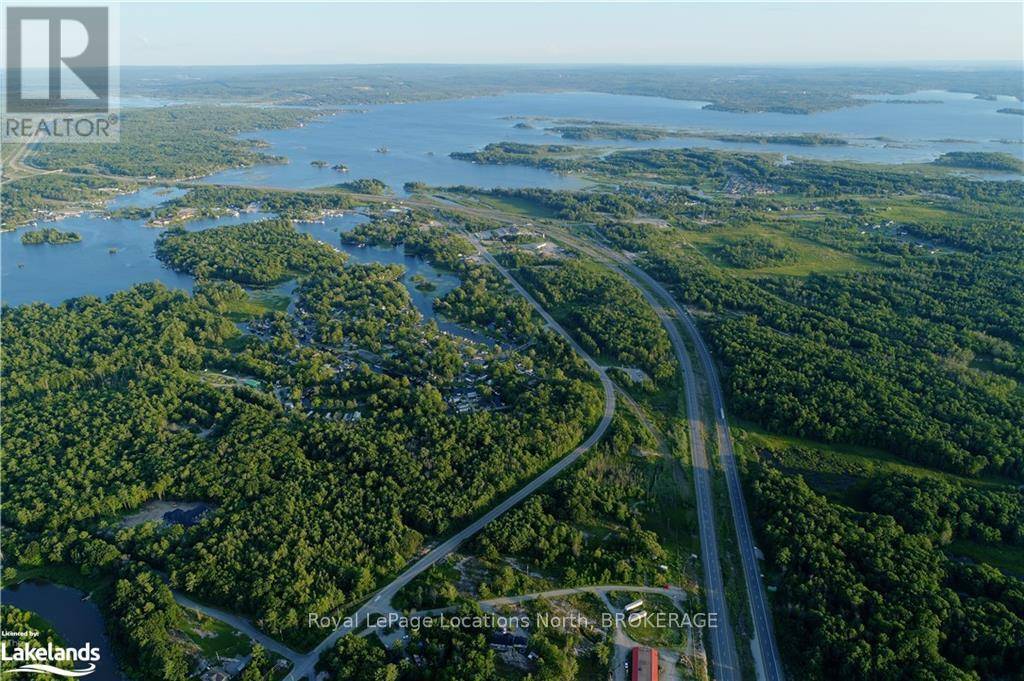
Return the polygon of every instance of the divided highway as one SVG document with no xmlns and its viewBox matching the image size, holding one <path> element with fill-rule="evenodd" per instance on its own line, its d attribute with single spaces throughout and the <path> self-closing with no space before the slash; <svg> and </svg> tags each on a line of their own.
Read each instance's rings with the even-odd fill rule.
<svg viewBox="0 0 1024 681">
<path fill-rule="evenodd" d="M 755 545 L 736 465 L 734 449 L 725 414 L 722 392 L 714 363 L 694 321 L 663 286 L 621 254 L 602 248 L 602 252 L 625 268 L 619 272 L 636 285 L 638 279 L 643 285 L 637 287 L 661 314 L 660 306 L 653 304 L 652 292 L 662 299 L 674 313 L 689 335 L 695 347 L 710 389 L 715 422 L 720 462 L 724 470 L 755 634 L 763 676 L 769 681 L 782 681 L 783 672 L 755 552 Z M 694 415 L 690 408 L 690 392 L 695 388 L 689 357 L 675 324 L 666 324 L 678 355 L 686 356 L 686 360 L 679 359 L 687 368 L 687 409 L 691 425 L 691 445 L 694 432 Z M 699 472 L 696 455 L 694 459 L 695 474 L 707 475 L 706 460 Z M 730 639 L 731 653 L 735 657 L 735 642 Z M 703 518 L 701 524 L 702 546 L 704 542 Z M 698 492 L 698 505 L 704 506 Z M 734 678 L 727 674 L 717 678 Z"/>
<path fill-rule="evenodd" d="M 703 435 L 703 424 L 697 399 L 697 387 L 693 366 L 678 328 L 671 318 L 649 292 L 637 286 L 661 319 L 669 335 L 683 374 L 690 447 L 692 458 L 705 589 L 708 611 L 717 613 L 718 626 L 709 630 L 712 650 L 713 677 L 719 681 L 739 680 L 743 677 L 740 671 L 734 636 L 728 611 L 719 555 L 711 489 L 709 465 Z"/>
<path fill-rule="evenodd" d="M 369 615 L 388 611 L 393 597 L 400 589 L 430 567 L 453 552 L 465 541 L 480 531 L 488 524 L 535 492 L 570 466 L 601 439 L 611 422 L 615 407 L 615 398 L 613 384 L 604 371 L 549 314 L 477 241 L 472 240 L 480 255 L 499 271 L 534 308 L 551 328 L 568 342 L 571 346 L 600 377 L 604 394 L 604 411 L 596 428 L 582 444 L 475 521 L 430 551 L 403 572 L 393 581 L 379 591 L 366 603 L 350 616 L 356 624 L 363 624 Z M 294 660 L 293 670 L 287 678 L 295 680 L 313 677 L 314 668 L 321 655 L 335 644 L 338 639 L 356 628 L 343 626 L 336 629 L 311 651 Z"/>
<path fill-rule="evenodd" d="M 610 268 L 632 283 L 644 297 L 661 320 L 668 333 L 683 374 L 685 398 L 692 463 L 704 579 L 703 584 L 709 613 L 716 613 L 718 626 L 708 630 L 712 655 L 712 677 L 718 681 L 738 681 L 742 678 L 731 621 L 729 616 L 718 548 L 716 525 L 714 517 L 709 465 L 703 435 L 703 422 L 697 397 L 698 393 L 695 375 L 691 360 L 678 326 L 652 292 L 639 284 L 633 276 L 613 264 L 609 264 Z M 632 271 L 639 270 L 613 252 L 601 248 L 602 253 Z M 585 249 L 582 243 L 573 243 Z"/>
<path fill-rule="evenodd" d="M 726 601 L 714 517 L 709 464 L 702 432 L 703 421 L 700 411 L 696 378 L 691 359 L 675 319 L 685 328 L 696 348 L 711 390 L 720 461 L 726 474 L 728 492 L 755 629 L 756 643 L 764 676 L 769 681 L 783 681 L 782 669 L 754 550 L 754 543 L 740 484 L 731 437 L 724 413 L 724 401 L 714 365 L 709 352 L 692 319 L 664 287 L 624 256 L 610 249 L 594 246 L 619 266 L 610 265 L 638 289 L 659 316 L 668 332 L 684 376 L 689 437 L 692 456 L 705 589 L 709 612 L 717 612 L 719 626 L 710 630 L 714 679 L 721 681 L 738 681 L 742 678 L 735 641 Z M 593 361 L 508 273 L 473 239 L 474 244 L 489 262 L 498 269 L 559 333 L 568 338 L 571 345 L 599 371 Z M 675 316 L 670 316 L 658 299 L 662 299 Z M 575 245 L 584 246 L 580 242 L 570 239 Z"/>
<path fill-rule="evenodd" d="M 755 553 L 753 538 L 736 466 L 734 450 L 725 415 L 721 388 L 711 356 L 693 320 L 664 287 L 620 253 L 592 243 L 585 243 L 570 237 L 568 241 L 584 250 L 595 249 L 614 263 L 611 267 L 636 286 L 661 319 L 669 335 L 684 375 L 686 405 L 693 465 L 705 589 L 708 611 L 717 613 L 719 626 L 709 631 L 712 654 L 712 676 L 718 681 L 739 681 L 742 677 L 726 601 L 717 541 L 710 481 L 711 475 L 703 437 L 703 422 L 697 397 L 698 389 L 693 364 L 679 328 L 683 327 L 693 342 L 710 389 L 720 461 L 724 470 L 754 627 L 760 674 L 769 681 L 782 681 L 783 673 Z M 392 596 L 417 576 L 456 550 L 461 544 L 565 470 L 601 439 L 611 422 L 615 407 L 614 388 L 604 370 L 540 304 L 470 235 L 470 240 L 482 258 L 495 268 L 531 305 L 550 328 L 560 335 L 599 376 L 604 394 L 604 413 L 596 428 L 582 444 L 482 516 L 419 559 L 350 616 L 356 623 L 364 623 L 369 615 L 390 612 Z M 294 665 L 287 679 L 294 681 L 313 677 L 315 666 L 321 655 L 354 628 L 343 626 L 334 630 L 312 651 L 303 655 L 287 649 L 276 651 L 292 660 Z"/>
</svg>

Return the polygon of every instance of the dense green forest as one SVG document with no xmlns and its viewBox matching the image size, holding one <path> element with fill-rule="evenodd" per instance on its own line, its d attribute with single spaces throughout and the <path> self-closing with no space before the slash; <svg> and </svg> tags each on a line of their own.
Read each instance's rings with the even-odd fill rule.
<svg viewBox="0 0 1024 681">
<path fill-rule="evenodd" d="M 462 284 L 434 303 L 435 309 L 449 317 L 458 319 L 473 327 L 509 340 L 516 344 L 527 342 L 539 329 L 536 316 L 528 302 L 520 297 L 507 296 L 507 284 L 502 276 L 491 268 L 475 267 L 464 273 Z"/>
<path fill-rule="evenodd" d="M 795 261 L 798 257 L 794 249 L 780 246 L 769 239 L 762 237 L 752 237 L 744 239 L 736 239 L 727 241 L 717 248 L 717 255 L 728 265 L 741 268 L 750 269 L 766 267 Z"/>
<path fill-rule="evenodd" d="M 339 189 L 351 192 L 364 194 L 381 195 L 391 193 L 389 186 L 382 181 L 374 178 L 367 178 L 365 179 L 359 179 L 334 185 Z"/>
<path fill-rule="evenodd" d="M 189 612 L 175 602 L 172 588 L 246 617 L 274 637 L 305 650 L 325 634 L 306 625 L 306 614 L 349 612 L 433 543 L 468 522 L 570 450 L 593 429 L 602 407 L 596 376 L 460 234 L 508 224 L 469 216 L 500 210 L 628 252 L 692 311 L 720 369 L 728 410 L 743 438 L 740 464 L 789 678 L 1024 680 L 1024 495 L 1024 193 L 1021 182 L 978 181 L 963 171 L 1021 172 L 1013 154 L 951 152 L 928 164 L 881 166 L 696 149 L 617 150 L 570 146 L 573 140 L 645 141 L 690 134 L 725 142 L 841 145 L 832 135 L 702 133 L 581 120 L 556 122 L 561 144 L 496 143 L 451 157 L 469 162 L 526 165 L 594 180 L 588 191 L 405 186 L 416 209 L 386 209 L 389 187 L 371 178 L 300 191 L 201 185 L 155 208 L 124 208 L 116 215 L 175 225 L 156 241 L 161 263 L 196 277 L 192 295 L 147 283 L 112 295 L 2 309 L 0 373 L 4 390 L 2 480 L 4 581 L 65 573 L 101 584 L 91 595 L 103 613 L 119 662 L 130 678 L 184 680 L 194 675 Z M 681 427 L 675 422 L 678 368 L 663 325 L 634 287 L 554 236 L 559 246 L 542 258 L 514 239 L 489 246 L 514 275 L 603 364 L 641 368 L 654 381 L 634 387 L 618 369 L 608 372 L 626 392 L 606 437 L 571 469 L 489 525 L 465 546 L 486 569 L 471 596 L 483 598 L 594 583 L 690 584 L 698 551 Z M 851 105 L 855 94 L 967 87 L 985 94 L 1022 91 L 1014 72 L 896 69 L 872 82 L 832 69 L 533 68 L 301 67 L 272 72 L 246 68 L 221 78 L 198 66 L 187 74 L 127 69 L 129 88 L 163 97 L 319 105 L 425 99 L 454 94 L 571 89 L 701 99 L 717 110 L 804 113 Z M 144 179 L 181 180 L 232 167 L 283 161 L 237 133 L 299 125 L 324 109 L 189 105 L 125 111 L 121 145 L 42 145 L 21 159 L 30 168 L 67 170 L 4 182 L 3 225 L 9 228 L 66 208 L 96 207 Z M 494 679 L 508 676 L 484 629 L 423 629 L 387 649 L 371 637 L 345 636 L 318 665 L 335 679 Z M 488 337 L 488 345 L 443 331 L 416 311 L 398 266 L 359 265 L 291 224 L 354 208 L 372 218 L 338 237 L 349 244 L 399 246 L 458 277 L 459 285 L 433 303 L 437 312 Z M 540 628 L 530 636 L 532 681 L 582 678 L 579 634 Z M 479 612 L 461 585 L 436 566 L 401 592 L 394 606 Z M 124 517 L 157 500 L 202 501 L 211 509 L 194 526 L 152 521 L 129 527 Z M 260 210 L 276 219 L 193 232 L 181 228 L 191 219 Z M 58 638 L 39 618 L 4 605 L 3 629 L 39 628 L 39 643 Z M 22 243 L 72 243 L 78 234 L 51 229 L 22 234 Z M 258 647 L 244 679 L 261 677 L 271 663 Z M 296 285 L 272 304 L 259 289 L 290 281 Z M 458 201 L 422 208 L 433 194 Z"/>
<path fill-rule="evenodd" d="M 907 532 L 926 535 L 936 547 L 957 559 L 983 554 L 989 549 L 1012 551 L 1024 541 L 1024 506 L 1020 495 L 1013 485 L 1001 482 L 938 474 L 921 466 L 908 466 L 878 454 L 859 456 L 844 448 L 833 449 L 809 442 L 764 442 L 756 435 L 743 434 L 740 439 L 751 446 L 756 457 L 790 475 L 803 475 L 811 488 L 834 501 L 859 509 L 892 516 Z M 1011 573 L 1017 573 L 1016 561 L 999 561 Z"/>
<path fill-rule="evenodd" d="M 158 574 L 140 564 L 127 564 L 120 567 L 106 607 L 108 621 L 112 623 L 113 641 L 127 670 L 136 678 L 157 681 L 183 681 L 192 675 L 192 661 L 181 644 L 181 631 L 186 625 L 186 617 L 182 608 L 175 602 L 170 590 Z"/>
<path fill-rule="evenodd" d="M 179 178 L 200 176 L 225 168 L 284 161 L 259 151 L 259 143 L 235 137 L 241 131 L 290 127 L 310 119 L 314 114 L 305 109 L 232 106 L 170 106 L 151 109 L 132 109 L 122 113 L 120 137 L 118 144 L 41 144 L 29 154 L 24 163 L 35 168 L 104 173 L 117 176 Z"/>
<path fill-rule="evenodd" d="M 249 285 L 269 285 L 315 270 L 342 266 L 346 257 L 326 244 L 320 244 L 309 235 L 298 232 L 289 220 L 267 220 L 258 222 L 197 232 L 174 230 L 166 231 L 157 243 L 156 252 L 158 258 L 172 268 L 190 273 L 201 279 L 212 278 L 226 279 Z"/>
<path fill-rule="evenodd" d="M 603 194 L 518 190 L 514 194 L 556 209 L 561 217 L 597 222 L 597 235 L 618 247 L 646 253 L 644 267 L 673 286 L 682 301 L 710 314 L 703 316 L 709 340 L 723 367 L 731 408 L 773 430 L 822 440 L 872 445 L 927 464 L 961 472 L 1024 476 L 1024 395 L 1012 387 L 1024 377 L 1024 228 L 1018 216 L 1024 199 L 1019 183 L 967 181 L 953 176 L 925 176 L 897 170 L 803 162 L 776 167 L 768 155 L 677 150 L 614 153 L 587 164 L 596 171 L 612 173 L 643 160 L 645 171 L 673 180 L 682 174 L 699 183 L 743 172 L 749 193 L 764 185 L 776 188 L 770 197 L 699 200 L 668 188 L 625 191 L 620 203 L 597 199 Z M 813 261 L 806 276 L 733 277 L 685 243 L 687 239 L 745 230 L 759 220 L 778 225 L 779 235 L 853 253 L 851 265 L 833 273 L 816 273 Z M 670 218 L 677 231 L 621 221 L 636 211 Z M 891 212 L 874 201 L 875 197 L 891 197 Z"/>
<path fill-rule="evenodd" d="M 1024 198 L 1016 182 L 980 182 L 951 172 L 921 173 L 917 167 L 879 166 L 794 159 L 784 165 L 780 155 L 743 152 L 725 152 L 702 149 L 650 149 L 617 151 L 606 154 L 559 145 L 536 145 L 504 142 L 488 144 L 482 151 L 451 153 L 452 158 L 480 163 L 526 165 L 561 172 L 583 173 L 606 177 L 616 183 L 656 181 L 667 184 L 756 195 L 787 194 L 813 199 L 854 195 L 882 195 L 920 192 L 986 203 L 998 202 L 1008 206 L 1024 207 Z M 666 193 L 647 186 L 627 186 L 619 190 L 625 199 L 646 204 L 645 210 L 670 215 L 651 204 Z M 523 190 L 543 194 L 545 190 Z"/>
<path fill-rule="evenodd" d="M 135 190 L 137 186 L 133 184 L 105 178 L 84 175 L 46 174 L 12 180 L 4 179 L 0 209 L 0 222 L 4 228 L 11 228 L 40 217 L 50 211 L 58 210 L 66 204 L 99 206 L 116 193 Z"/>
<path fill-rule="evenodd" d="M 724 278 L 698 259 L 677 253 L 650 255 L 650 269 L 675 285 L 685 301 L 715 311 L 736 310 L 740 316 L 724 315 L 708 324 L 709 340 L 726 369 L 725 382 L 734 409 L 776 431 L 831 441 L 854 442 L 880 447 L 929 465 L 965 473 L 992 472 L 1024 477 L 1024 397 L 1017 390 L 1006 390 L 1006 381 L 1022 380 L 1021 318 L 1023 300 L 1011 292 L 1024 290 L 1017 261 L 981 257 L 951 258 L 932 264 L 909 262 L 892 270 L 834 276 L 813 275 L 803 280 L 773 279 L 752 281 Z M 994 372 L 972 370 L 975 357 L 989 357 Z"/>
<path fill-rule="evenodd" d="M 665 472 L 657 461 L 636 457 L 636 448 L 652 446 L 651 435 L 639 425 L 623 416 L 617 416 L 609 438 L 597 451 L 592 459 L 560 479 L 544 492 L 532 497 L 487 527 L 475 541 L 477 551 L 486 559 L 499 561 L 501 556 L 516 556 L 559 585 L 574 586 L 593 584 L 653 584 L 665 578 L 658 565 L 667 562 L 679 567 L 683 556 L 670 557 L 664 544 L 695 531 L 694 522 L 683 520 L 660 540 L 659 534 L 666 526 L 655 517 L 685 518 L 680 509 L 664 509 L 661 504 L 678 504 L 680 500 L 671 498 L 672 490 L 661 490 L 651 482 Z M 503 569 L 481 587 L 483 597 L 514 595 L 531 589 L 519 582 L 511 569 Z"/>
<path fill-rule="evenodd" d="M 874 479 L 868 489 L 865 506 L 875 512 L 892 516 L 910 533 L 927 535 L 936 545 L 947 545 L 955 538 L 995 544 L 1004 543 L 1024 547 L 1024 499 L 1022 495 L 1011 490 L 995 490 L 981 489 L 941 479 L 930 478 L 920 479 L 904 475 L 894 475 Z"/>
<path fill-rule="evenodd" d="M 899 679 L 904 678 L 965 679 L 1019 678 L 1024 662 L 1024 584 L 989 567 L 948 561 L 933 545 L 928 535 L 907 532 L 888 515 L 862 514 L 832 503 L 810 490 L 800 477 L 788 477 L 770 469 L 759 472 L 753 486 L 752 510 L 761 522 L 762 545 L 779 574 L 776 610 L 776 632 L 788 662 L 801 678 Z"/>
<path fill-rule="evenodd" d="M 406 254 L 422 258 L 433 264 L 446 269 L 461 272 L 467 269 L 464 258 L 473 252 L 473 246 L 463 237 L 454 233 L 437 221 L 418 212 L 408 211 L 396 215 L 384 212 L 377 215 L 372 221 L 358 225 L 340 236 L 342 241 L 349 244 L 395 246 L 402 244 Z"/>
<path fill-rule="evenodd" d="M 614 140 L 647 141 L 655 140 L 674 135 L 672 131 L 654 127 L 632 126 L 602 123 L 594 121 L 583 124 L 560 124 L 546 129 L 567 140 L 582 141 L 601 139 Z"/>
<path fill-rule="evenodd" d="M 49 244 L 64 244 L 75 243 L 81 241 L 81 235 L 73 231 L 63 231 L 52 228 L 28 231 L 22 233 L 20 240 L 22 244 L 30 245 Z"/>
<path fill-rule="evenodd" d="M 30 305 L 3 311 L 3 375 L 5 386 L 5 559 L 14 567 L 69 561 L 86 569 L 110 570 L 110 557 L 124 551 L 167 573 L 173 586 L 253 617 L 260 627 L 299 646 L 313 642 L 320 632 L 299 626 L 300 612 L 326 612 L 363 596 L 415 554 L 424 537 L 442 533 L 487 508 L 494 499 L 571 448 L 595 423 L 601 403 L 590 372 L 555 335 L 539 331 L 522 355 L 457 341 L 421 321 L 393 266 L 343 266 L 333 252 L 309 239 L 293 239 L 290 224 L 259 223 L 269 240 L 260 244 L 263 257 L 287 263 L 293 257 L 310 269 L 299 284 L 296 319 L 275 312 L 257 323 L 258 333 L 242 337 L 227 313 L 244 294 L 233 282 L 200 283 L 194 297 L 145 284 L 101 301 L 87 296 L 57 307 Z M 197 262 L 234 280 L 264 280 L 264 261 L 220 257 L 242 247 L 251 225 L 167 236 L 186 241 Z M 218 509 L 193 528 L 156 526 L 118 527 L 118 517 L 154 498 L 202 499 Z M 488 398 L 477 410 L 460 415 L 446 402 L 449 394 L 472 380 Z M 224 374 L 253 377 L 268 387 L 255 388 L 218 378 Z"/>
<path fill-rule="evenodd" d="M 1019 574 L 1022 513 L 1018 483 L 1024 475 L 1024 229 L 1021 183 L 967 180 L 949 172 L 802 161 L 781 165 L 770 155 L 684 150 L 628 151 L 596 156 L 585 151 L 503 144 L 489 146 L 475 161 L 523 163 L 620 182 L 618 192 L 447 189 L 467 197 L 510 198 L 570 221 L 586 235 L 640 255 L 639 263 L 692 309 L 721 369 L 729 410 L 766 430 L 833 444 L 778 451 L 755 447 L 747 455 L 773 464 L 748 463 L 753 519 L 768 559 L 777 631 L 790 673 L 800 678 L 1020 678 L 1024 625 Z M 850 444 L 873 447 L 870 460 L 837 446 Z M 543 514 L 515 526 L 524 536 Z M 556 526 L 540 524 L 547 536 L 560 536 Z M 867 459 L 874 473 L 859 472 Z"/>
<path fill-rule="evenodd" d="M 241 212 L 255 206 L 263 211 L 273 213 L 282 218 L 300 220 L 318 218 L 331 211 L 342 211 L 352 207 L 351 199 L 340 192 L 315 192 L 253 189 L 244 187 L 200 185 L 191 187 L 186 194 L 163 204 L 155 211 L 156 217 L 171 217 L 180 214 L 183 209 L 193 209 L 195 216 L 215 216 L 230 210 Z"/>
<path fill-rule="evenodd" d="M 659 320 L 637 291 L 618 275 L 575 259 L 554 263 L 549 260 L 521 253 L 510 253 L 504 258 L 545 309 L 564 322 L 585 349 L 612 362 L 641 368 L 656 382 L 665 383 L 677 377 L 677 367 L 668 337 Z"/>
<path fill-rule="evenodd" d="M 845 139 L 833 136 L 811 133 L 776 134 L 734 133 L 715 133 L 699 130 L 671 129 L 656 127 L 633 126 L 595 121 L 570 121 L 569 124 L 560 124 L 547 129 L 565 139 L 582 141 L 602 139 L 614 140 L 649 141 L 669 137 L 710 139 L 725 142 L 741 142 L 763 144 L 782 144 L 808 146 L 843 146 L 849 144 Z"/>
<path fill-rule="evenodd" d="M 945 166 L 1020 173 L 1024 170 L 1024 161 L 1009 153 L 977 152 L 947 152 L 934 161 L 935 164 Z"/>
</svg>

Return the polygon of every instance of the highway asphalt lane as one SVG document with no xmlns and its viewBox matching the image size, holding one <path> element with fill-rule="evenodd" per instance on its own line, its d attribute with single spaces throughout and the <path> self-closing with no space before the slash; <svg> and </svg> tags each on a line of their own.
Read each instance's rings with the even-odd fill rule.
<svg viewBox="0 0 1024 681">
<path fill-rule="evenodd" d="M 691 338 L 710 386 L 719 452 L 719 458 L 725 473 L 730 504 L 738 542 L 751 614 L 755 629 L 756 642 L 765 676 L 768 681 L 782 681 L 783 672 L 757 561 L 753 536 L 737 469 L 733 445 L 724 410 L 724 401 L 716 369 L 706 345 L 694 321 L 661 284 L 619 254 L 610 254 L 613 258 L 666 302 L 675 313 Z"/>
<path fill-rule="evenodd" d="M 742 677 L 739 667 L 737 651 L 725 596 L 724 580 L 722 575 L 712 497 L 709 466 L 702 431 L 703 424 L 697 399 L 697 385 L 690 357 L 678 327 L 652 293 L 639 284 L 634 278 L 632 264 L 622 263 L 630 272 L 615 269 L 638 289 L 661 319 L 669 335 L 683 374 L 690 446 L 692 458 L 705 591 L 708 612 L 717 613 L 718 626 L 708 630 L 712 652 L 712 676 L 719 681 L 739 681 Z"/>
</svg>

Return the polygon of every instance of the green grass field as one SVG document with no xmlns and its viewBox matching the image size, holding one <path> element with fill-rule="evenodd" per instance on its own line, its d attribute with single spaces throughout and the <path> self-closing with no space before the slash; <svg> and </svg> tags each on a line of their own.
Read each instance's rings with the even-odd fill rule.
<svg viewBox="0 0 1024 681">
<path fill-rule="evenodd" d="M 473 202 L 479 206 L 499 211 L 507 214 L 535 218 L 554 218 L 554 213 L 550 209 L 536 201 L 522 197 L 503 197 L 475 194 Z"/>
<path fill-rule="evenodd" d="M 997 476 L 970 478 L 932 469 L 901 460 L 889 453 L 866 447 L 847 445 L 826 444 L 794 437 L 769 434 L 749 423 L 734 418 L 732 428 L 739 455 L 749 460 L 756 456 L 788 473 L 802 476 L 809 486 L 838 503 L 857 508 L 859 491 L 870 477 L 903 474 L 924 478 L 935 478 L 988 489 L 1015 489 L 1015 481 Z M 1011 574 L 1024 575 L 1024 552 L 1018 547 L 991 544 L 959 539 L 942 549 L 947 555 L 987 563 Z"/>
<path fill-rule="evenodd" d="M 216 659 L 218 655 L 222 657 L 240 657 L 249 654 L 251 647 L 250 639 L 223 622 L 204 615 L 196 611 L 186 610 L 190 616 L 190 622 L 186 634 L 200 649 L 204 657 L 211 660 Z"/>
<path fill-rule="evenodd" d="M 609 594 L 609 599 L 616 607 L 621 608 L 628 604 L 637 600 L 642 600 L 644 604 L 633 612 L 646 612 L 650 616 L 635 623 L 626 622 L 623 627 L 624 632 L 635 641 L 647 646 L 676 648 L 686 642 L 687 634 L 680 626 L 670 626 L 667 618 L 658 619 L 670 613 L 681 614 L 670 598 L 660 594 L 625 592 L 614 592 Z"/>
<path fill-rule="evenodd" d="M 711 231 L 680 230 L 679 234 L 684 243 L 698 251 L 714 264 L 739 276 L 781 275 L 802 277 L 814 273 L 824 274 L 863 271 L 878 267 L 869 260 L 816 242 L 793 234 L 791 227 L 780 221 L 766 221 L 755 225 L 727 226 Z M 792 252 L 794 258 L 791 262 L 747 269 L 732 266 L 722 260 L 717 253 L 718 249 L 727 243 L 752 238 L 765 239 L 780 247 Z"/>
<path fill-rule="evenodd" d="M 242 321 L 263 315 L 268 312 L 278 311 L 282 312 L 286 311 L 290 302 L 290 298 L 272 289 L 256 290 L 249 292 L 248 298 L 244 301 L 236 301 L 228 304 L 228 316 L 234 321 Z"/>
<path fill-rule="evenodd" d="M 966 557 L 978 562 L 983 562 L 1020 578 L 1024 578 L 1024 550 L 1017 546 L 985 544 L 966 540 L 956 540 L 943 549 L 947 555 L 959 557 Z"/>
<path fill-rule="evenodd" d="M 734 438 L 739 452 L 745 456 L 752 457 L 756 451 L 766 448 L 776 450 L 794 448 L 816 451 L 820 456 L 815 459 L 801 457 L 799 461 L 791 459 L 792 468 L 814 473 L 830 474 L 862 479 L 877 475 L 898 473 L 951 480 L 967 485 L 996 489 L 1013 488 L 1016 483 L 1011 479 L 994 475 L 967 477 L 925 467 L 902 459 L 888 452 L 863 446 L 839 444 L 829 444 L 797 437 L 769 433 L 755 424 L 730 416 Z M 782 460 L 782 465 L 788 468 L 786 460 Z"/>
</svg>

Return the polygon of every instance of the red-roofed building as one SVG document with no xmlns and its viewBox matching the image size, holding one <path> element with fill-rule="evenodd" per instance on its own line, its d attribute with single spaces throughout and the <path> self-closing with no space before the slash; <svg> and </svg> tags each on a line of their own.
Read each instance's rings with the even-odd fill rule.
<svg viewBox="0 0 1024 681">
<path fill-rule="evenodd" d="M 634 647 L 631 656 L 631 681 L 658 681 L 659 676 L 658 663 L 659 665 L 658 651 L 647 647 Z"/>
</svg>

